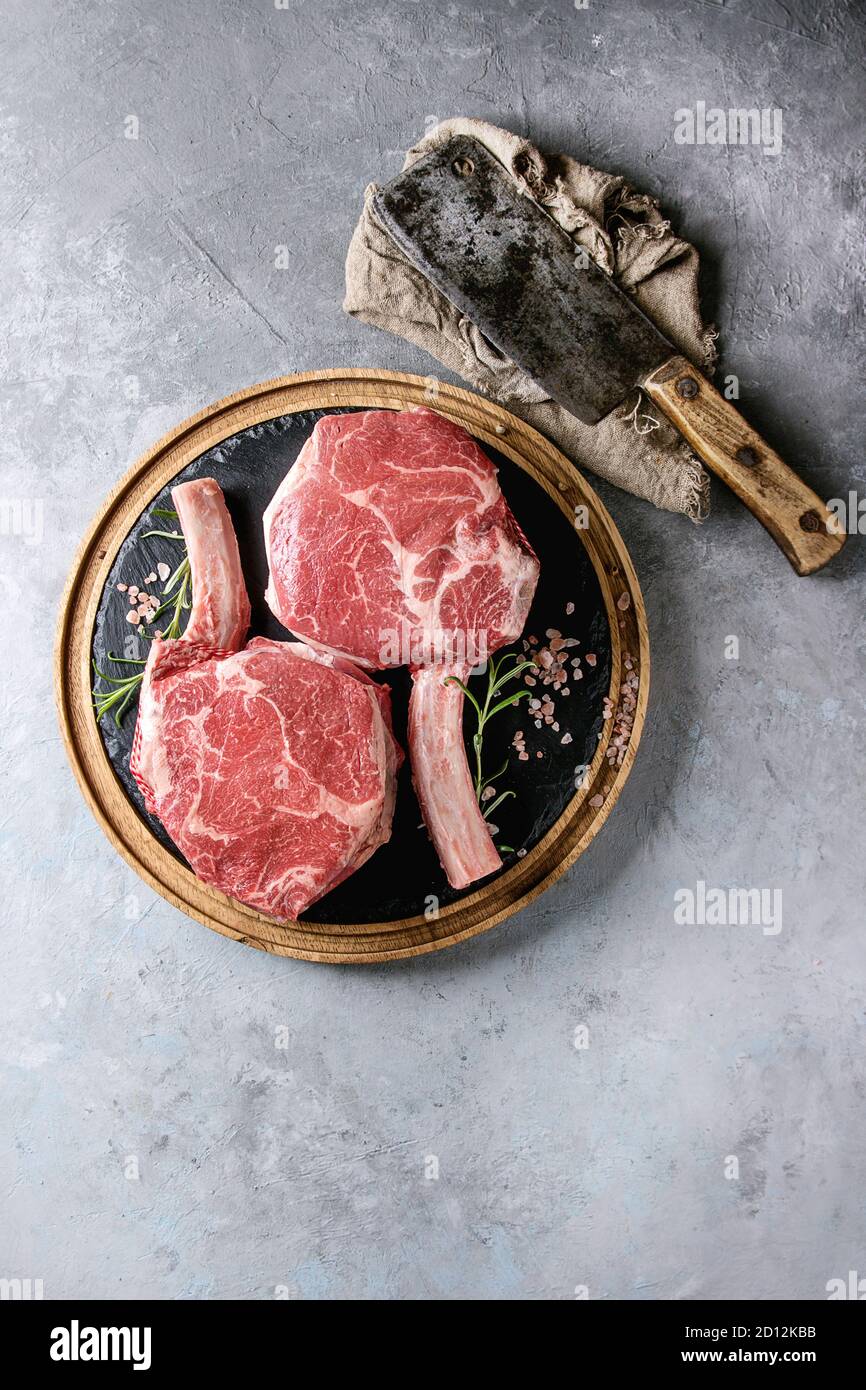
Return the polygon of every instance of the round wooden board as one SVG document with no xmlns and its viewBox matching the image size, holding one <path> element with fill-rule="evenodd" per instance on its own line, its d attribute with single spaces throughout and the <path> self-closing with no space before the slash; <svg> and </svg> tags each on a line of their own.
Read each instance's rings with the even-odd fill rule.
<svg viewBox="0 0 866 1390">
<path fill-rule="evenodd" d="M 271 953 L 319 962 L 376 963 L 431 952 L 487 930 L 525 906 L 577 859 L 607 819 L 634 761 L 645 717 L 649 683 L 649 644 L 644 603 L 630 557 L 604 505 L 563 454 L 536 431 L 499 406 L 466 391 L 422 377 L 360 368 L 307 373 L 273 380 L 229 396 L 190 418 L 163 438 L 138 461 L 104 503 L 80 547 L 62 602 L 55 658 L 55 682 L 61 730 L 75 775 L 91 810 L 114 847 L 150 886 L 182 911 L 222 934 Z M 100 738 L 91 703 L 91 647 L 97 609 L 109 571 L 133 522 L 178 472 L 203 453 L 243 430 L 292 413 L 346 407 L 402 409 L 430 405 L 519 466 L 543 488 L 569 520 L 585 507 L 586 527 L 577 531 L 598 577 L 610 628 L 612 649 L 610 699 L 616 708 L 630 653 L 640 677 L 633 729 L 624 761 L 617 769 L 604 757 L 613 729 L 608 719 L 585 781 L 547 834 L 522 859 L 466 897 L 442 907 L 433 921 L 422 916 L 373 924 L 276 923 L 205 885 L 154 838 L 119 785 Z"/>
</svg>

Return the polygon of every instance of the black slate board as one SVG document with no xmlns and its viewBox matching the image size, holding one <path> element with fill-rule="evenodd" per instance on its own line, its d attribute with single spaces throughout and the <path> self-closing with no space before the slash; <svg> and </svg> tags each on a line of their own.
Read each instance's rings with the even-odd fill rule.
<svg viewBox="0 0 866 1390">
<path fill-rule="evenodd" d="M 570 684 L 571 697 L 555 700 L 560 731 L 536 730 L 523 702 L 498 714 L 485 730 L 484 769 L 496 769 L 510 756 L 509 770 L 497 783 L 498 792 L 511 787 L 517 794 L 500 805 L 493 817 L 500 830 L 497 842 L 528 851 L 546 834 L 574 795 L 576 769 L 594 757 L 610 675 L 610 635 L 599 584 L 578 534 L 545 492 L 511 461 L 488 448 L 506 498 L 541 562 L 541 576 L 526 631 L 543 640 L 548 627 L 579 640 L 576 653 L 596 652 L 599 661 L 594 669 L 583 664 L 584 679 Z M 261 514 L 319 418 L 326 410 L 284 416 L 234 435 L 184 468 L 173 482 L 212 475 L 223 489 L 236 530 L 252 608 L 251 634 L 286 640 L 287 635 L 264 603 L 267 569 L 261 523 Z M 392 838 L 364 867 L 302 915 L 311 922 L 358 924 L 397 920 L 423 913 L 432 895 L 442 906 L 475 890 L 450 890 L 421 820 L 407 760 L 401 772 Z M 174 567 L 182 551 L 176 541 L 140 538 L 149 529 L 174 529 L 171 523 L 151 517 L 153 508 L 172 506 L 168 487 L 136 522 L 121 548 L 102 594 L 94 631 L 93 657 L 104 670 L 108 652 L 128 655 L 135 630 L 126 620 L 127 598 L 116 590 L 117 582 L 138 583 L 163 560 Z M 135 722 L 135 707 L 126 713 L 120 732 L 107 716 L 100 727 L 106 753 L 128 797 L 157 838 L 178 858 L 182 858 L 158 820 L 148 815 L 128 767 Z M 395 733 L 405 750 L 410 675 L 403 668 L 380 675 L 392 690 Z M 521 762 L 510 745 L 516 729 L 523 729 L 530 760 Z M 573 735 L 570 746 L 560 743 L 566 731 Z M 467 703 L 467 733 L 474 716 Z M 146 656 L 147 642 L 140 639 L 140 656 Z M 570 601 L 576 606 L 571 617 L 564 610 Z M 487 677 L 474 678 L 481 689 Z M 503 855 L 506 867 L 515 857 Z"/>
</svg>

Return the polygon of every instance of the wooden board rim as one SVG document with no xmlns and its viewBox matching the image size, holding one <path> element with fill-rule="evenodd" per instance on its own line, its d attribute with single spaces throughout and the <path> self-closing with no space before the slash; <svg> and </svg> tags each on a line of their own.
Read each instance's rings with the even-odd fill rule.
<svg viewBox="0 0 866 1390">
<path fill-rule="evenodd" d="M 523 908 L 571 866 L 600 830 L 617 800 L 635 758 L 646 715 L 650 669 L 648 632 L 643 598 L 630 556 L 605 506 L 567 458 L 540 433 L 495 402 L 428 377 L 361 368 L 315 371 L 276 378 L 225 397 L 187 418 L 144 453 L 108 495 L 81 542 L 62 597 L 54 660 L 55 689 L 61 733 L 73 771 L 90 809 L 112 845 L 148 885 L 183 912 L 221 934 L 275 954 L 324 963 L 377 963 L 429 953 L 486 931 Z M 467 897 L 445 907 L 433 922 L 420 917 L 379 924 L 276 923 L 201 883 L 156 840 L 127 797 L 108 762 L 90 707 L 90 651 L 99 599 L 114 558 L 135 517 L 185 465 L 233 434 L 281 415 L 346 406 L 400 409 L 429 404 L 511 459 L 542 487 L 570 520 L 581 505 L 588 509 L 589 529 L 578 531 L 599 581 L 611 631 L 611 698 L 616 707 L 627 652 L 637 659 L 639 686 L 632 733 L 622 766 L 611 770 L 604 756 L 612 729 L 608 720 L 584 786 L 539 843 L 520 861 Z M 616 602 L 624 592 L 630 600 L 623 611 Z M 602 794 L 602 806 L 589 807 L 590 799 Z"/>
</svg>

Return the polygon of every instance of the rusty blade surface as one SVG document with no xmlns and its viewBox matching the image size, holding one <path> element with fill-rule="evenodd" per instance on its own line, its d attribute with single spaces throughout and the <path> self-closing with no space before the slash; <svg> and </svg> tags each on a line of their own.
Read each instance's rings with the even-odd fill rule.
<svg viewBox="0 0 866 1390">
<path fill-rule="evenodd" d="M 627 397 L 640 380 L 677 351 L 628 297 L 592 261 L 580 256 L 574 243 L 535 201 L 520 194 L 512 178 L 490 152 L 474 138 L 461 135 L 424 157 L 376 193 L 373 210 L 397 245 L 430 282 L 481 330 L 490 342 L 546 389 L 553 399 L 586 423 L 594 424 Z"/>
</svg>

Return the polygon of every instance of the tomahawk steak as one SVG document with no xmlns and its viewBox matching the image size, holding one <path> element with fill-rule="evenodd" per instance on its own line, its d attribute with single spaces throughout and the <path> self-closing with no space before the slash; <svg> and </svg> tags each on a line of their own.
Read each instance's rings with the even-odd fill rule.
<svg viewBox="0 0 866 1390">
<path fill-rule="evenodd" d="M 462 733 L 463 693 L 445 680 L 450 674 L 466 679 L 471 668 L 521 634 L 538 580 L 539 564 L 500 491 L 495 467 L 466 431 L 428 408 L 400 412 L 380 410 L 322 417 L 266 510 L 264 526 L 270 573 L 266 599 L 284 626 L 321 650 L 340 653 L 371 669 L 409 664 L 413 674 L 409 735 L 414 781 L 425 819 L 450 882 L 459 888 L 496 870 L 501 863 L 480 810 L 466 762 Z"/>
<path fill-rule="evenodd" d="M 130 767 L 151 812 L 159 818 L 200 879 L 261 912 L 280 919 L 294 917 L 365 862 L 390 835 L 401 752 L 391 733 L 389 692 L 347 660 L 294 643 L 255 638 L 243 647 L 250 617 L 237 543 L 221 490 L 212 478 L 177 485 L 172 493 L 191 563 L 193 606 L 185 634 L 177 640 L 154 639 L 145 672 Z"/>
</svg>

